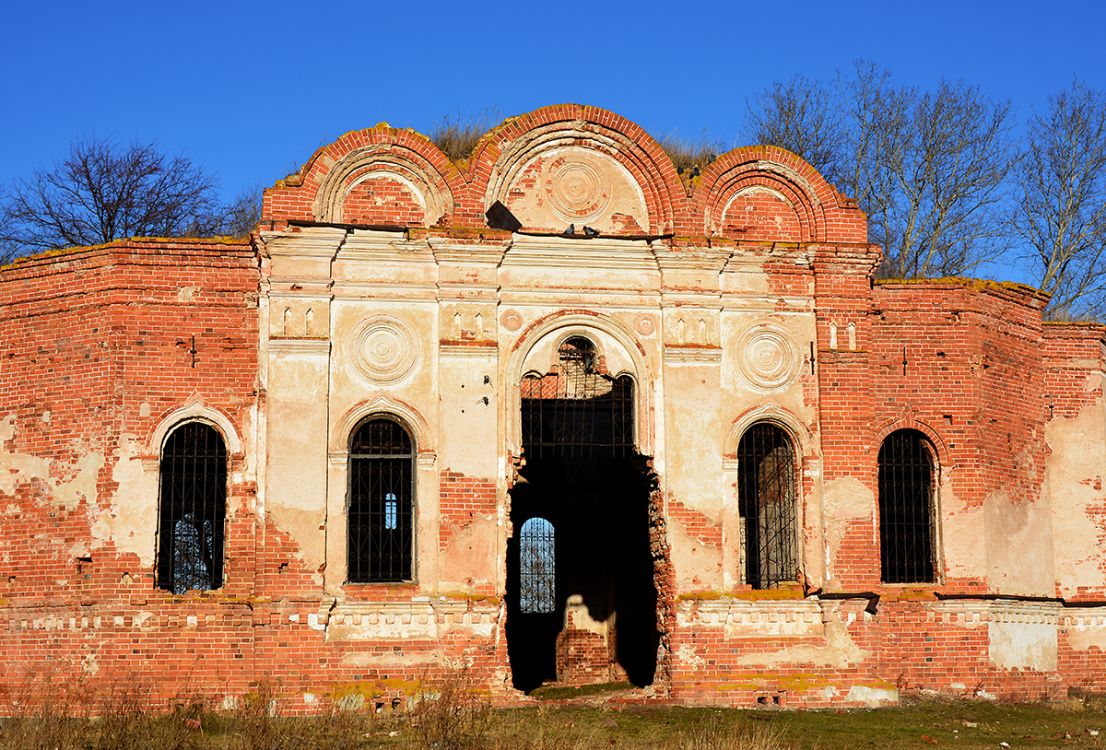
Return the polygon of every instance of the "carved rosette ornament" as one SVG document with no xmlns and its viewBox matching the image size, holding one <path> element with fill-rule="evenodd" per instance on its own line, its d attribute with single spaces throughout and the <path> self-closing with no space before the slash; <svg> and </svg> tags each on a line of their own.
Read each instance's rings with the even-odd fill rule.
<svg viewBox="0 0 1106 750">
<path fill-rule="evenodd" d="M 556 168 L 550 176 L 548 197 L 553 209 L 563 220 L 585 222 L 596 218 L 605 211 L 610 201 L 611 193 L 608 177 L 593 165 L 581 160 L 570 160 Z"/>
<path fill-rule="evenodd" d="M 352 338 L 354 350 L 353 355 L 354 364 L 360 374 L 372 383 L 385 385 L 397 382 L 409 374 L 416 364 L 419 356 L 416 340 L 410 328 L 400 320 L 386 316 L 376 316 L 363 321 L 356 329 Z"/>
<path fill-rule="evenodd" d="M 751 386 L 764 390 L 773 390 L 785 386 L 795 379 L 801 366 L 801 359 L 784 331 L 774 326 L 765 324 L 751 328 L 743 334 L 738 344 L 737 363 L 741 373 Z"/>
<path fill-rule="evenodd" d="M 654 320 L 651 316 L 645 315 L 639 315 L 635 322 L 635 329 L 641 336 L 650 336 L 656 331 L 656 325 Z"/>
<path fill-rule="evenodd" d="M 501 316 L 500 321 L 504 328 L 510 331 L 516 331 L 523 325 L 523 318 L 519 312 L 512 310 L 507 310 Z"/>
</svg>

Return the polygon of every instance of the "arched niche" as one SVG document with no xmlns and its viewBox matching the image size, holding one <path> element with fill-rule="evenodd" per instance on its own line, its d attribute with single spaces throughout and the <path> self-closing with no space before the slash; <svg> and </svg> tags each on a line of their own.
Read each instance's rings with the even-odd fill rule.
<svg viewBox="0 0 1106 750">
<path fill-rule="evenodd" d="M 391 143 L 377 143 L 352 150 L 344 155 L 321 178 L 313 209 L 316 219 L 323 222 L 365 224 L 419 224 L 430 226 L 450 220 L 454 197 L 448 184 L 429 159 L 413 149 Z M 346 209 L 351 207 L 358 207 L 353 215 Z"/>
<path fill-rule="evenodd" d="M 718 233 L 727 236 L 739 236 L 742 240 L 798 242 L 808 239 L 804 218 L 786 195 L 776 188 L 753 184 L 741 188 L 732 195 L 723 207 L 717 223 Z"/>
<path fill-rule="evenodd" d="M 647 234 L 651 223 L 645 193 L 629 169 L 613 154 L 593 146 L 557 145 L 555 140 L 552 145 L 535 153 L 530 149 L 516 162 L 507 164 L 493 192 L 493 200 L 503 203 L 523 226 L 559 231 L 572 224 L 582 232 L 585 225 L 604 234 Z"/>
<path fill-rule="evenodd" d="M 561 201 L 557 212 L 545 205 L 542 212 L 526 216 L 550 226 L 529 227 L 561 232 L 572 222 L 579 232 L 583 225 L 614 235 L 659 234 L 675 231 L 677 222 L 686 215 L 687 195 L 667 154 L 642 128 L 610 111 L 581 105 L 554 105 L 506 121 L 479 141 L 470 160 L 469 172 L 473 177 L 473 196 L 482 195 L 484 211 L 497 202 L 525 213 L 530 210 L 520 198 Z"/>
<path fill-rule="evenodd" d="M 826 211 L 837 211 L 838 194 L 812 166 L 793 153 L 775 147 L 760 146 L 736 149 L 723 155 L 707 167 L 695 192 L 696 211 L 703 221 L 702 230 L 709 235 L 733 236 L 738 239 L 810 242 L 826 240 Z"/>
</svg>

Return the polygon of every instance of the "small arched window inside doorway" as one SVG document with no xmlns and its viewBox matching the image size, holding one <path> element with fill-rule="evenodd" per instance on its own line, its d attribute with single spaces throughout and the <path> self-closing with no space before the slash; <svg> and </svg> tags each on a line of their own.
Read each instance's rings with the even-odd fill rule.
<svg viewBox="0 0 1106 750">
<path fill-rule="evenodd" d="M 354 583 L 407 581 L 412 579 L 413 521 L 413 486 L 414 450 L 410 435 L 402 425 L 389 418 L 373 418 L 362 424 L 354 433 L 350 450 L 350 499 L 347 523 L 348 541 L 348 581 Z"/>
<path fill-rule="evenodd" d="M 555 531 L 551 522 L 541 517 L 532 517 L 523 524 L 519 538 L 520 570 L 520 612 L 531 614 L 541 614 L 552 613 L 555 609 Z"/>
<path fill-rule="evenodd" d="M 227 483 L 227 452 L 222 437 L 216 429 L 201 422 L 186 422 L 173 430 L 164 445 L 160 462 L 158 565 L 157 570 L 158 587 L 179 594 L 192 590 L 207 590 L 221 588 L 223 581 L 224 535 Z"/>
</svg>

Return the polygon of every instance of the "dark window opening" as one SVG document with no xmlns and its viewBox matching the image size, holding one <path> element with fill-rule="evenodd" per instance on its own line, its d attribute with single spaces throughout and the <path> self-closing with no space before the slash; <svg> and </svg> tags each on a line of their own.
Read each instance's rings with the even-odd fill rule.
<svg viewBox="0 0 1106 750">
<path fill-rule="evenodd" d="M 403 426 L 391 419 L 377 418 L 363 423 L 354 433 L 350 450 L 347 570 L 348 582 L 398 582 L 412 580 L 413 482 L 414 452 L 410 436 Z"/>
<path fill-rule="evenodd" d="M 743 519 L 745 535 L 745 581 L 755 589 L 777 588 L 780 583 L 796 581 L 798 577 L 796 502 L 796 472 L 792 442 L 784 429 L 763 421 L 750 427 L 741 438 L 738 449 L 739 511 Z"/>
<path fill-rule="evenodd" d="M 878 455 L 878 479 L 880 526 L 881 580 L 888 583 L 925 583 L 935 581 L 933 538 L 933 514 L 934 464 L 932 451 L 923 433 L 907 429 L 893 432 L 884 440 Z"/>
<path fill-rule="evenodd" d="M 157 586 L 180 595 L 189 590 L 208 590 L 222 587 L 226 504 L 227 456 L 222 436 L 212 427 L 198 422 L 188 422 L 175 429 L 165 443 L 160 462 L 160 470 Z"/>
<path fill-rule="evenodd" d="M 567 669 L 594 681 L 628 681 L 640 687 L 654 682 L 659 638 L 654 560 L 650 539 L 650 503 L 655 481 L 645 457 L 637 453 L 634 438 L 634 381 L 628 376 L 611 376 L 594 344 L 583 336 L 572 336 L 559 346 L 557 360 L 546 375 L 530 374 L 521 381 L 521 417 L 523 457 L 519 480 L 511 491 L 511 519 L 515 532 L 507 541 L 507 643 L 514 687 L 527 692 L 550 680 L 576 679 L 560 670 Z M 586 608 L 588 617 L 606 628 L 605 649 L 591 648 L 585 656 L 567 645 L 565 622 L 570 601 Z"/>
</svg>

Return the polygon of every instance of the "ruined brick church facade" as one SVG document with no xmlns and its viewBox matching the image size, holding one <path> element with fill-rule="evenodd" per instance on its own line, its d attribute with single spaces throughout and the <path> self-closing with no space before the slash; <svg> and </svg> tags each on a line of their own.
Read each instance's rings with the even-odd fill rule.
<svg viewBox="0 0 1106 750">
<path fill-rule="evenodd" d="M 1042 295 L 1018 285 L 966 280 L 872 281 L 881 251 L 868 243 L 865 215 L 796 155 L 767 146 L 735 149 L 697 173 L 680 171 L 637 125 L 602 109 L 565 104 L 513 118 L 487 134 L 464 163 L 452 162 L 423 135 L 382 125 L 342 136 L 265 194 L 262 224 L 245 240 L 138 239 L 24 258 L 0 270 L 0 705 L 13 712 L 53 677 L 94 689 L 124 682 L 145 685 L 163 700 L 198 691 L 229 705 L 268 681 L 289 710 L 315 711 L 335 701 L 389 705 L 459 673 L 500 702 L 518 702 L 541 683 L 633 682 L 636 698 L 730 705 L 877 705 L 912 692 L 1031 698 L 1106 687 L 1106 422 L 1102 325 L 1041 323 Z"/>
</svg>

